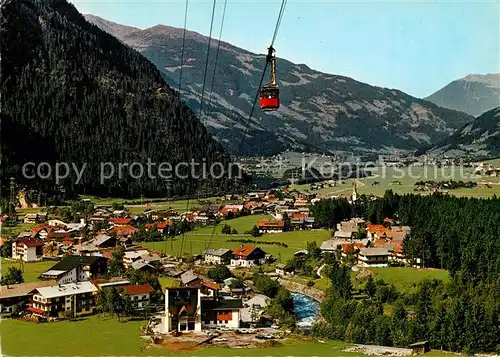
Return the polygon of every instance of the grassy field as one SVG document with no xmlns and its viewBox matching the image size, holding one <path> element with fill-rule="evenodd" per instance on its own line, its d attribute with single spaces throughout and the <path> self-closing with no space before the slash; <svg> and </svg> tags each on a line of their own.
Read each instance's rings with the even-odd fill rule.
<svg viewBox="0 0 500 357">
<path fill-rule="evenodd" d="M 388 267 L 386 268 L 375 268 L 371 269 L 375 274 L 374 280 L 382 279 L 386 282 L 395 285 L 400 291 L 410 291 L 417 287 L 418 283 L 425 279 L 436 279 L 445 281 L 449 281 L 449 274 L 447 270 L 431 269 L 420 269 L 408 267 Z M 353 277 L 353 281 L 355 281 L 354 276 Z"/>
<path fill-rule="evenodd" d="M 436 269 L 420 269 L 408 267 L 388 267 L 384 268 L 376 268 L 368 269 L 375 273 L 374 279 L 376 280 L 381 279 L 390 284 L 394 284 L 398 290 L 407 292 L 415 290 L 418 283 L 425 279 L 436 279 L 445 281 L 449 281 L 449 276 L 448 271 Z M 314 287 L 326 291 L 330 286 L 330 280 L 326 278 L 324 272 L 322 272 L 323 278 L 314 280 Z M 364 285 L 364 281 L 357 281 L 356 276 L 360 273 L 353 271 L 351 276 L 354 288 L 358 289 Z M 306 284 L 310 278 L 296 277 L 293 279 L 303 284 Z"/>
<path fill-rule="evenodd" d="M 276 245 L 255 244 L 266 252 L 285 261 L 292 257 L 295 251 L 306 248 L 308 241 L 315 241 L 319 244 L 330 237 L 331 233 L 325 230 L 297 231 L 286 232 L 274 234 L 265 234 L 256 238 L 249 235 L 227 235 L 221 234 L 221 229 L 225 223 L 236 229 L 238 233 L 242 233 L 251 229 L 257 221 L 263 218 L 269 218 L 269 216 L 256 215 L 252 216 L 245 216 L 222 222 L 216 227 L 214 236 L 211 238 L 213 227 L 203 227 L 187 233 L 183 243 L 182 236 L 178 236 L 173 239 L 163 242 L 144 242 L 139 244 L 145 247 L 161 251 L 173 255 L 181 255 L 181 249 L 183 254 L 200 254 L 208 247 L 216 249 L 219 248 L 226 248 L 231 249 L 242 243 L 226 241 L 232 239 L 249 239 L 257 241 L 272 241 L 285 243 L 289 247 L 284 247 Z"/>
<path fill-rule="evenodd" d="M 489 197 L 500 194 L 500 178 L 488 177 L 481 178 L 473 176 L 472 168 L 445 168 L 423 167 L 414 166 L 405 168 L 372 168 L 373 177 L 359 179 L 358 193 L 363 194 L 372 194 L 382 196 L 386 190 L 391 189 L 398 194 L 415 193 L 415 182 L 423 180 L 432 180 L 439 181 L 446 180 L 483 182 L 484 181 L 493 183 L 492 188 L 480 187 L 466 189 L 450 190 L 449 194 L 458 196 L 479 197 Z M 324 188 L 317 191 L 318 193 L 328 195 L 333 195 L 351 194 L 353 187 L 352 180 L 345 180 L 344 183 L 337 184 L 337 186 Z M 309 190 L 311 185 L 295 185 L 291 187 L 300 190 Z"/>
<path fill-rule="evenodd" d="M 6 260 L 2 258 L 0 262 L 1 262 L 1 269 L 2 275 L 7 272 L 8 268 L 12 266 L 16 267 L 20 269 L 24 269 L 23 276 L 25 282 L 33 282 L 38 280 L 37 278 L 40 274 L 44 272 L 54 265 L 57 262 L 51 261 L 46 261 L 29 263 L 25 263 L 21 265 L 21 263 L 17 261 Z"/>
<path fill-rule="evenodd" d="M 351 344 L 334 341 L 322 343 L 316 341 L 295 339 L 283 342 L 282 346 L 250 349 L 238 349 L 209 347 L 184 352 L 170 351 L 164 347 L 151 347 L 146 349 L 146 341 L 140 339 L 141 327 L 145 325 L 145 321 L 136 321 L 120 322 L 116 319 L 96 316 L 92 316 L 78 321 L 65 321 L 39 324 L 17 320 L 2 320 L 0 324 L 1 348 L 2 355 L 17 356 L 96 356 L 178 356 L 231 357 L 270 356 L 274 357 L 297 356 L 361 357 L 365 355 L 357 353 L 342 352 Z M 443 352 L 433 351 L 425 355 L 431 357 L 444 356 Z"/>
</svg>

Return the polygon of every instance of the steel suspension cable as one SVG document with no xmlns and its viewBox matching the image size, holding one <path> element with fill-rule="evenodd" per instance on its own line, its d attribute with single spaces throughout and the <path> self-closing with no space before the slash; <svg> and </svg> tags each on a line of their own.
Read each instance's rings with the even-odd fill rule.
<svg viewBox="0 0 500 357">
<path fill-rule="evenodd" d="M 269 63 L 266 59 L 266 61 L 255 97 L 252 106 L 243 134 L 243 137 L 241 141 L 238 149 L 237 154 L 241 151 L 243 145 L 246 137 L 246 133 L 250 125 L 250 122 L 254 112 L 256 103 L 259 97 L 260 91 L 266 72 Z M 273 47 L 280 26 L 287 0 L 282 0 L 282 1 L 277 21 L 270 48 Z M 217 224 L 215 224 L 206 249 L 208 249 L 213 238 Z M 222 25 L 221 30 L 222 32 Z M 220 45 L 220 38 L 219 43 Z"/>
<path fill-rule="evenodd" d="M 227 2 L 227 0 L 224 0 L 224 4 L 221 23 L 219 34 L 218 42 L 216 52 L 215 58 L 214 67 L 212 78 L 211 86 L 208 99 L 208 108 L 210 108 L 211 104 L 213 90 L 215 79 L 219 53 L 223 28 L 226 10 Z"/>
<path fill-rule="evenodd" d="M 276 39 L 277 35 L 281 22 L 281 20 L 283 16 L 286 4 L 288 0 L 282 0 L 282 5 L 281 3 L 280 11 L 278 17 L 277 23 L 273 36 L 271 44 L 271 48 L 273 46 Z"/>
<path fill-rule="evenodd" d="M 203 108 L 204 93 L 205 89 L 208 65 L 209 60 L 210 50 L 212 35 L 213 25 L 215 12 L 216 2 L 218 0 L 214 0 L 213 3 L 210 29 L 208 42 L 207 53 L 205 64 L 205 67 L 203 81 L 201 96 L 200 104 L 199 119 L 201 121 L 202 112 Z"/>
<path fill-rule="evenodd" d="M 203 106 L 205 86 L 206 86 L 206 80 L 208 69 L 208 65 L 209 59 L 212 34 L 214 18 L 216 5 L 217 0 L 213 0 L 210 29 L 209 34 L 206 59 L 205 64 L 203 81 L 200 102 L 199 119 L 201 123 L 201 121 Z M 186 233 L 184 228 L 183 236 L 181 242 L 181 249 L 180 253 L 182 257 L 183 252 L 185 237 Z M 186 211 L 187 212 L 189 211 L 190 197 L 188 197 Z"/>
<path fill-rule="evenodd" d="M 267 59 L 266 61 L 256 94 L 254 99 L 250 113 L 246 122 L 245 130 L 243 132 L 243 137 L 237 150 L 237 154 L 239 154 L 242 148 L 246 138 L 246 134 L 248 129 L 255 110 L 255 106 L 258 100 L 263 81 L 268 65 Z M 282 1 L 277 21 L 272 40 L 270 48 L 274 45 L 284 12 L 287 0 L 282 0 Z"/>
<path fill-rule="evenodd" d="M 181 53 L 180 68 L 179 83 L 178 87 L 179 95 L 180 96 L 182 80 L 182 76 L 184 59 L 185 42 L 186 36 L 187 17 L 188 11 L 188 0 L 186 0 L 185 5 L 184 23 L 183 32 L 182 46 Z"/>
</svg>

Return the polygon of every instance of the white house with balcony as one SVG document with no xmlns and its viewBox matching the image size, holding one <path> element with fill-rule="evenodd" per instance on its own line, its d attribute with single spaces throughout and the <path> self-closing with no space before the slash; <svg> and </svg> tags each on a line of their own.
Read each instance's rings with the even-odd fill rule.
<svg viewBox="0 0 500 357">
<path fill-rule="evenodd" d="M 37 239 L 27 238 L 23 238 L 16 241 L 12 243 L 12 258 L 17 260 L 21 260 L 27 262 L 32 262 L 41 261 L 43 256 L 43 249 L 44 243 Z"/>
</svg>

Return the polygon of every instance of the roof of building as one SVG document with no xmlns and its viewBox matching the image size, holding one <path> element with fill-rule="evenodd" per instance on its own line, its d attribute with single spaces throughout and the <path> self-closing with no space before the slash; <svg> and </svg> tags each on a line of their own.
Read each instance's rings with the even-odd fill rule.
<svg viewBox="0 0 500 357">
<path fill-rule="evenodd" d="M 320 247 L 321 250 L 335 250 L 339 247 L 338 246 L 344 243 L 348 243 L 347 241 L 338 239 L 329 239 L 324 241 L 323 241 Z"/>
<path fill-rule="evenodd" d="M 256 295 L 244 303 L 250 307 L 251 307 L 254 305 L 258 305 L 262 307 L 265 307 L 270 302 L 271 298 L 268 297 L 268 296 L 260 294 Z"/>
<path fill-rule="evenodd" d="M 204 254 L 207 255 L 218 256 L 222 256 L 228 253 L 229 253 L 233 252 L 229 249 L 220 248 L 218 249 L 208 249 L 204 251 Z"/>
<path fill-rule="evenodd" d="M 128 225 L 131 221 L 132 223 L 133 219 L 128 217 L 126 218 L 111 218 L 108 220 L 114 224 L 119 225 Z"/>
<path fill-rule="evenodd" d="M 51 270 L 46 271 L 41 275 L 52 276 L 58 276 L 63 274 L 67 272 L 66 270 L 55 270 L 51 269 Z"/>
<path fill-rule="evenodd" d="M 138 250 L 126 251 L 124 253 L 124 257 L 128 259 L 136 259 L 148 254 L 150 253 L 146 250 L 148 249 L 140 249 L 142 250 Z"/>
<path fill-rule="evenodd" d="M 208 280 L 203 280 L 202 282 L 202 286 L 204 286 L 210 289 L 215 290 L 220 290 L 220 285 L 212 281 Z"/>
<path fill-rule="evenodd" d="M 42 274 L 43 275 L 51 271 L 69 271 L 76 267 L 81 266 L 91 265 L 100 260 L 105 259 L 105 258 L 97 256 L 89 256 L 71 255 L 66 256 L 49 269 L 49 270 Z"/>
<path fill-rule="evenodd" d="M 276 268 L 280 269 L 284 269 L 288 266 L 286 264 L 280 263 L 281 264 L 277 264 L 276 267 Z"/>
<path fill-rule="evenodd" d="M 184 272 L 180 277 L 182 284 L 187 284 L 200 278 L 191 270 L 190 271 Z"/>
<path fill-rule="evenodd" d="M 303 250 L 296 251 L 294 254 L 294 256 L 301 255 L 308 255 L 309 253 L 309 251 L 305 249 L 301 249 Z"/>
<path fill-rule="evenodd" d="M 221 299 L 219 302 L 219 306 L 214 310 L 238 309 L 239 309 L 243 307 L 241 299 Z"/>
<path fill-rule="evenodd" d="M 267 227 L 280 228 L 284 228 L 284 221 L 282 220 L 261 220 L 256 223 L 257 227 Z"/>
<path fill-rule="evenodd" d="M 130 281 L 119 277 L 112 277 L 108 279 L 92 279 L 91 282 L 96 286 L 99 288 L 121 285 L 130 285 Z"/>
<path fill-rule="evenodd" d="M 257 249 L 260 249 L 255 246 L 247 245 L 240 245 L 237 249 L 233 251 L 233 254 L 240 256 L 244 256 L 244 257 L 248 256 Z"/>
<path fill-rule="evenodd" d="M 129 295 L 134 295 L 150 293 L 154 291 L 154 290 L 150 285 L 146 283 L 147 284 L 135 285 L 126 285 L 122 287 Z"/>
<path fill-rule="evenodd" d="M 134 227 L 130 225 L 120 225 L 112 228 L 111 231 L 117 233 L 117 235 L 122 235 L 127 236 L 139 231 L 138 228 Z"/>
<path fill-rule="evenodd" d="M 334 237 L 341 238 L 351 238 L 353 234 L 353 232 L 349 231 L 335 231 L 334 233 Z"/>
<path fill-rule="evenodd" d="M 44 244 L 43 242 L 37 239 L 23 238 L 16 243 L 20 243 L 23 244 L 28 247 L 34 247 L 43 246 Z"/>
<path fill-rule="evenodd" d="M 149 267 L 153 269 L 155 269 L 155 267 L 151 265 L 146 261 L 141 258 L 131 263 L 130 267 L 136 270 L 139 270 L 144 268 L 145 267 Z"/>
<path fill-rule="evenodd" d="M 39 281 L 27 283 L 15 284 L 10 285 L 0 286 L 0 299 L 12 298 L 16 297 L 20 297 L 28 295 L 29 293 L 38 288 L 47 286 L 51 286 L 56 284 L 56 280 L 48 280 L 46 281 Z"/>
<path fill-rule="evenodd" d="M 97 236 L 91 241 L 87 243 L 92 243 L 97 246 L 98 246 L 109 240 L 113 238 L 113 237 L 110 236 L 105 234 L 102 234 Z"/>
<path fill-rule="evenodd" d="M 365 256 L 384 256 L 391 255 L 389 251 L 387 249 L 383 248 L 362 248 L 359 253 Z"/>
<path fill-rule="evenodd" d="M 95 292 L 99 290 L 89 281 L 80 282 L 67 284 L 42 287 L 36 289 L 41 296 L 45 298 L 52 298 L 71 295 Z"/>
</svg>

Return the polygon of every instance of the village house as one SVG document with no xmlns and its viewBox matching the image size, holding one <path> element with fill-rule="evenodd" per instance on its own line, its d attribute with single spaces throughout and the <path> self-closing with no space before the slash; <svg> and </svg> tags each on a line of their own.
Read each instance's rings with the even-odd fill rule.
<svg viewBox="0 0 500 357">
<path fill-rule="evenodd" d="M 222 216 L 226 216 L 230 214 L 231 212 L 233 215 L 237 215 L 240 211 L 241 212 L 244 206 L 242 205 L 226 205 L 221 209 L 219 211 L 219 215 Z"/>
<path fill-rule="evenodd" d="M 240 326 L 240 310 L 242 307 L 242 299 L 201 299 L 202 323 L 202 328 L 211 328 L 224 327 L 232 329 L 238 329 Z"/>
<path fill-rule="evenodd" d="M 335 231 L 334 234 L 334 238 L 337 239 L 352 240 L 355 236 L 356 232 L 344 231 Z"/>
<path fill-rule="evenodd" d="M 131 283 L 130 281 L 123 278 L 117 277 L 113 277 L 111 278 L 104 278 L 92 279 L 91 282 L 99 289 L 97 290 L 101 290 L 109 288 L 118 288 L 126 285 L 130 285 Z"/>
<path fill-rule="evenodd" d="M 202 328 L 201 316 L 202 314 L 201 298 L 200 287 L 181 287 L 177 288 L 165 288 L 165 315 L 163 332 L 168 333 L 175 331 L 181 332 L 194 331 L 201 332 Z"/>
<path fill-rule="evenodd" d="M 259 231 L 261 234 L 266 233 L 280 233 L 284 231 L 285 226 L 285 222 L 282 220 L 262 220 L 258 222 L 257 222 L 256 226 L 258 227 Z"/>
<path fill-rule="evenodd" d="M 182 286 L 189 287 L 197 287 L 201 286 L 202 279 L 191 270 L 182 273 L 180 277 L 180 278 Z"/>
<path fill-rule="evenodd" d="M 255 246 L 245 245 L 240 245 L 237 249 L 233 251 L 234 258 L 231 261 L 231 266 L 249 267 L 255 265 L 260 265 L 264 263 L 266 253 L 259 248 Z"/>
<path fill-rule="evenodd" d="M 23 310 L 30 300 L 35 292 L 35 289 L 41 287 L 54 285 L 57 283 L 52 280 L 50 281 L 38 281 L 34 282 L 0 286 L 0 315 L 4 314 L 15 313 L 19 311 Z"/>
<path fill-rule="evenodd" d="M 307 259 L 308 254 L 309 256 L 309 251 L 305 249 L 303 249 L 298 251 L 297 251 L 293 254 L 295 259 L 299 260 L 303 260 Z"/>
<path fill-rule="evenodd" d="M 148 306 L 150 302 L 150 298 L 151 294 L 154 290 L 149 284 L 143 284 L 139 285 L 126 285 L 121 287 L 129 296 L 132 303 L 133 308 L 136 310 L 143 310 Z"/>
<path fill-rule="evenodd" d="M 208 249 L 204 251 L 204 259 L 205 263 L 210 264 L 230 264 L 230 261 L 233 255 L 232 251 L 229 249 L 220 248 L 218 249 Z"/>
<path fill-rule="evenodd" d="M 365 245 L 362 243 L 342 243 L 341 246 L 341 257 L 346 258 L 351 254 L 355 256 L 357 255 L 360 249 L 365 248 Z"/>
<path fill-rule="evenodd" d="M 68 255 L 39 276 L 39 279 L 48 280 L 55 280 L 59 284 L 65 284 L 86 281 L 96 277 L 107 275 L 107 262 L 106 258 L 97 256 L 90 256 Z"/>
<path fill-rule="evenodd" d="M 48 318 L 49 320 L 54 319 L 64 318 L 66 313 L 72 313 L 73 316 L 76 317 L 93 313 L 95 308 L 95 300 L 98 289 L 89 281 L 81 282 L 37 288 L 33 296 L 32 306 L 26 308 L 34 315 L 40 317 Z"/>
<path fill-rule="evenodd" d="M 149 251 L 146 249 L 139 249 L 135 250 L 125 251 L 122 260 L 125 269 L 127 269 L 131 266 L 134 261 L 141 259 L 142 256 L 149 255 Z"/>
<path fill-rule="evenodd" d="M 129 217 L 118 217 L 114 218 L 109 218 L 108 221 L 112 227 L 121 226 L 126 226 L 132 224 L 134 221 L 134 219 Z"/>
<path fill-rule="evenodd" d="M 158 232 L 163 233 L 164 230 L 174 224 L 173 223 L 173 222 L 169 220 L 165 220 L 167 221 L 162 221 L 158 222 L 150 223 L 145 224 L 144 227 L 146 231 L 149 231 L 153 229 L 156 229 Z"/>
<path fill-rule="evenodd" d="M 47 221 L 48 216 L 46 212 L 40 212 L 38 213 L 29 213 L 25 215 L 23 222 L 29 224 L 33 224 Z"/>
<path fill-rule="evenodd" d="M 357 260 L 359 266 L 366 267 L 387 267 L 391 254 L 387 249 L 383 248 L 361 248 L 358 254 Z"/>
<path fill-rule="evenodd" d="M 265 307 L 271 302 L 270 298 L 264 295 L 258 294 L 253 297 L 245 302 L 244 301 L 243 307 L 240 311 L 240 318 L 242 323 L 250 324 L 254 323 L 254 324 L 259 322 L 264 312 Z"/>
<path fill-rule="evenodd" d="M 295 275 L 294 274 L 295 270 L 294 268 L 289 266 L 286 264 L 281 263 L 276 265 L 276 269 L 275 270 L 276 274 L 283 276 Z"/>
<path fill-rule="evenodd" d="M 32 262 L 41 261 L 43 257 L 43 249 L 44 243 L 38 239 L 23 238 L 13 242 L 12 247 L 12 258 L 16 260 L 21 260 L 25 262 Z"/>
<path fill-rule="evenodd" d="M 112 232 L 116 233 L 117 237 L 121 238 L 125 237 L 126 238 L 130 238 L 133 234 L 138 232 L 140 230 L 139 229 L 133 226 L 129 225 L 119 225 L 112 228 L 111 231 Z"/>
<path fill-rule="evenodd" d="M 200 213 L 196 215 L 195 215 L 193 219 L 193 221 L 197 224 L 204 226 L 208 225 L 209 223 L 213 221 L 214 220 L 205 213 Z"/>
</svg>

